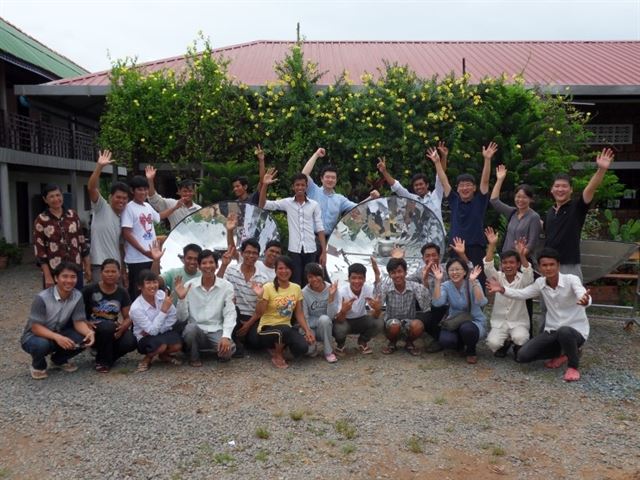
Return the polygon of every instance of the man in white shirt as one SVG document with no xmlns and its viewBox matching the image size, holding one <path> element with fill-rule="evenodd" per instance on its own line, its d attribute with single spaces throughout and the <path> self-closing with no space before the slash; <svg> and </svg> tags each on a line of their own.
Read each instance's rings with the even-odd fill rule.
<svg viewBox="0 0 640 480">
<path fill-rule="evenodd" d="M 373 285 L 365 282 L 366 276 L 366 267 L 358 262 L 349 266 L 348 271 L 348 283 L 339 286 L 333 302 L 328 305 L 328 316 L 335 319 L 333 333 L 337 345 L 334 353 L 341 355 L 345 354 L 345 345 L 348 334 L 359 334 L 358 341 L 358 349 L 363 354 L 370 354 L 374 352 L 367 343 L 382 330 L 381 302 L 379 298 L 376 298 Z"/>
<path fill-rule="evenodd" d="M 530 339 L 530 325 L 528 313 L 525 301 L 508 298 L 497 292 L 495 298 L 490 320 L 491 329 L 486 341 L 490 349 L 496 357 L 505 357 L 512 342 L 515 354 Z M 484 269 L 486 277 L 496 279 L 502 286 L 517 289 L 521 289 L 533 283 L 534 279 L 533 270 L 527 258 L 527 244 L 520 239 L 516 240 L 516 250 L 505 250 L 500 255 L 501 271 L 497 271 L 494 264 L 494 255 L 498 242 L 498 234 L 489 226 L 485 231 L 485 235 L 488 241 L 487 251 L 484 261 Z"/>
<path fill-rule="evenodd" d="M 151 251 L 152 246 L 156 240 L 156 236 L 154 224 L 172 214 L 182 204 L 178 202 L 172 207 L 159 214 L 146 201 L 149 189 L 147 178 L 140 176 L 134 176 L 129 183 L 134 199 L 128 203 L 121 217 L 122 236 L 125 242 L 125 259 L 128 269 L 129 293 L 132 302 L 136 299 L 139 293 L 138 288 L 138 275 L 144 270 L 151 269 L 153 258 Z"/>
<path fill-rule="evenodd" d="M 378 162 L 377 167 L 392 190 L 396 195 L 414 200 L 424 205 L 432 211 L 433 211 L 443 228 L 443 232 L 446 232 L 442 216 L 442 209 L 441 207 L 444 193 L 443 186 L 438 176 L 435 177 L 435 184 L 433 192 L 429 192 L 429 181 L 427 177 L 424 173 L 418 173 L 413 175 L 410 181 L 411 191 L 408 190 L 390 175 L 386 167 L 386 160 L 383 156 Z M 447 167 L 448 149 L 443 141 L 439 141 L 437 148 L 440 158 L 440 162 L 445 172 Z"/>
<path fill-rule="evenodd" d="M 192 201 L 195 194 L 195 182 L 190 179 L 185 179 L 177 183 L 177 192 L 180 198 L 178 199 L 165 198 L 159 195 L 155 188 L 155 183 L 156 171 L 155 167 L 148 165 L 145 169 L 145 174 L 149 184 L 149 196 L 148 200 L 151 205 L 156 211 L 161 212 L 175 207 L 179 204 L 171 213 L 168 218 L 172 230 L 175 226 L 187 216 L 193 213 L 202 207 Z"/>
<path fill-rule="evenodd" d="M 589 336 L 589 324 L 584 307 L 591 305 L 591 297 L 576 275 L 560 273 L 560 254 L 552 248 L 544 248 L 538 256 L 539 270 L 543 276 L 539 278 L 532 284 L 522 289 L 515 289 L 503 286 L 495 279 L 491 279 L 486 283 L 490 293 L 500 293 L 509 298 L 522 300 L 542 296 L 547 306 L 546 321 L 544 331 L 525 344 L 518 352 L 516 361 L 525 363 L 540 359 L 551 359 L 544 363 L 547 368 L 558 368 L 568 362 L 568 367 L 564 375 L 564 381 L 576 381 L 580 379 L 579 366 L 579 349 Z"/>
<path fill-rule="evenodd" d="M 189 364 L 194 367 L 201 367 L 200 351 L 204 349 L 214 350 L 220 359 L 229 359 L 236 349 L 231 337 L 236 323 L 236 310 L 234 302 L 234 290 L 232 284 L 223 278 L 218 278 L 215 274 L 218 262 L 217 255 L 210 250 L 203 250 L 198 257 L 198 264 L 202 275 L 183 284 L 181 278 L 177 277 L 174 282 L 175 293 L 178 297 L 177 312 L 177 319 L 188 322 L 183 332 L 183 337 L 190 359 Z"/>
<path fill-rule="evenodd" d="M 274 173 L 268 172 L 264 177 L 261 188 L 259 206 L 268 210 L 278 210 L 286 212 L 289 231 L 289 243 L 288 247 L 289 255 L 295 265 L 291 281 L 301 286 L 306 285 L 306 281 L 303 277 L 304 268 L 307 263 L 314 262 L 316 257 L 316 245 L 315 234 L 317 234 L 321 250 L 319 257 L 319 263 L 324 266 L 326 262 L 326 239 L 319 204 L 313 200 L 309 199 L 306 194 L 307 184 L 307 176 L 301 173 L 294 176 L 293 181 L 294 196 L 274 201 L 266 201 L 267 187 L 276 181 Z"/>
</svg>

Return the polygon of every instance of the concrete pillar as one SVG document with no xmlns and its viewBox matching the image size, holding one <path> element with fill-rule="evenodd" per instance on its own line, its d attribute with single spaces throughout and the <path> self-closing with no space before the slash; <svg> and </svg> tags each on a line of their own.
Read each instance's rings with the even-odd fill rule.
<svg viewBox="0 0 640 480">
<path fill-rule="evenodd" d="M 2 221 L 2 231 L 5 239 L 9 242 L 13 242 L 13 225 L 11 212 L 10 199 L 9 177 L 8 164 L 3 162 L 0 165 L 0 213 Z"/>
</svg>

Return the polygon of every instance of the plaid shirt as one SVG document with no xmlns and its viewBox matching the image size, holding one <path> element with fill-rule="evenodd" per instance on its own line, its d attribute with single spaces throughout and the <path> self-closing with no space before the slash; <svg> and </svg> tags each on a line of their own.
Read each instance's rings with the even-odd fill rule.
<svg viewBox="0 0 640 480">
<path fill-rule="evenodd" d="M 382 297 L 386 307 L 384 319 L 412 319 L 416 318 L 416 300 L 422 310 L 427 312 L 430 308 L 431 296 L 429 290 L 421 284 L 413 281 L 407 281 L 405 289 L 402 293 L 396 290 L 392 282 L 383 288 L 382 292 Z"/>
</svg>

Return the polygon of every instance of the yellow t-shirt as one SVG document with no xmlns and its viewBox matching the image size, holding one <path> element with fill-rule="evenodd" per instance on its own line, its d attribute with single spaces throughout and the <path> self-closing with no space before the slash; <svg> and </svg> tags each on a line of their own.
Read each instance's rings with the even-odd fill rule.
<svg viewBox="0 0 640 480">
<path fill-rule="evenodd" d="M 264 290 L 263 299 L 267 300 L 267 308 L 259 323 L 258 331 L 261 331 L 264 326 L 285 325 L 291 325 L 291 320 L 295 310 L 297 303 L 303 299 L 300 285 L 290 282 L 287 289 L 280 287 L 277 292 L 274 285 L 271 281 L 264 285 Z"/>
</svg>

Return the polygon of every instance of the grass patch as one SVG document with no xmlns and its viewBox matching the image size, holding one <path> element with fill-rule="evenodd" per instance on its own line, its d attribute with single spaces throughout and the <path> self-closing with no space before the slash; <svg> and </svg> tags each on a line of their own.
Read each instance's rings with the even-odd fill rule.
<svg viewBox="0 0 640 480">
<path fill-rule="evenodd" d="M 301 421 L 304 417 L 305 413 L 303 410 L 294 410 L 289 412 L 289 415 L 291 419 L 297 422 L 297 421 Z"/>
<path fill-rule="evenodd" d="M 413 453 L 419 454 L 420 453 L 424 453 L 424 443 L 423 438 L 413 435 L 407 439 L 405 443 L 407 449 Z"/>
<path fill-rule="evenodd" d="M 443 405 L 447 404 L 447 399 L 443 396 L 438 396 L 434 398 L 434 403 L 437 405 Z"/>
<path fill-rule="evenodd" d="M 355 452 L 356 450 L 356 448 L 354 444 L 348 443 L 349 444 L 345 444 L 342 448 L 342 452 L 344 455 L 348 455 Z"/>
<path fill-rule="evenodd" d="M 492 455 L 497 456 L 503 456 L 507 453 L 505 451 L 502 447 L 498 446 L 494 446 L 491 451 Z"/>
<path fill-rule="evenodd" d="M 220 453 L 218 453 L 214 454 L 213 459 L 216 464 L 221 465 L 227 466 L 232 465 L 235 461 L 235 457 L 234 457 L 228 453 L 224 452 Z"/>
<path fill-rule="evenodd" d="M 0 467 L 0 479 L 7 479 L 10 477 L 11 473 L 11 472 L 8 468 L 4 467 Z"/>
<path fill-rule="evenodd" d="M 279 418 L 283 417 L 284 416 L 284 412 L 281 410 L 280 410 L 273 413 L 274 417 Z"/>
<path fill-rule="evenodd" d="M 116 369 L 113 371 L 117 374 L 126 375 L 134 373 L 134 368 L 128 367 L 121 367 Z"/>
<path fill-rule="evenodd" d="M 258 427 L 255 432 L 256 437 L 260 439 L 266 439 L 270 438 L 270 432 L 264 427 Z"/>
<path fill-rule="evenodd" d="M 268 459 L 269 453 L 265 450 L 260 450 L 256 453 L 255 458 L 255 460 L 261 462 L 266 462 Z"/>
<path fill-rule="evenodd" d="M 336 445 L 336 441 L 332 439 L 330 439 L 326 441 L 326 444 L 331 447 L 335 447 Z"/>
<path fill-rule="evenodd" d="M 355 427 L 347 420 L 338 420 L 335 424 L 335 430 L 345 438 L 351 440 L 357 437 L 357 431 Z"/>
</svg>

